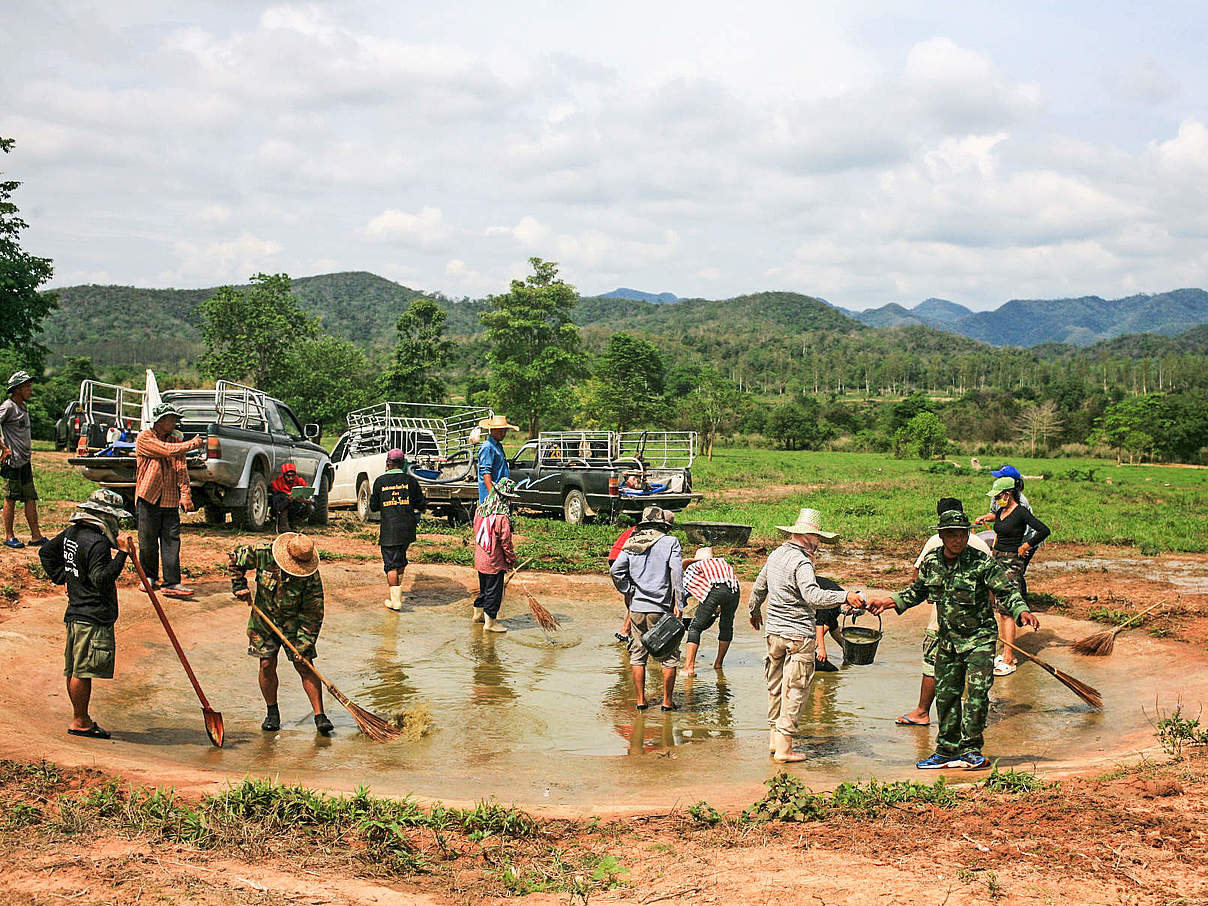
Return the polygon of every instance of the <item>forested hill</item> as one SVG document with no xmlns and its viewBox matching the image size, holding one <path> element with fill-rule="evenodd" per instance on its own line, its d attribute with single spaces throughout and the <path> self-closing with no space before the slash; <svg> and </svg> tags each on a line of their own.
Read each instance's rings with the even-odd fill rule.
<svg viewBox="0 0 1208 906">
<path fill-rule="evenodd" d="M 1031 347 L 1052 343 L 1086 346 L 1119 336 L 1144 332 L 1173 336 L 1208 321 L 1208 293 L 1200 289 L 1181 289 L 1157 294 L 1141 294 L 1108 301 L 1098 296 L 1042 300 L 1011 300 L 994 311 L 974 312 L 946 300 L 930 299 L 910 310 L 893 302 L 876 309 L 845 313 L 867 325 L 881 327 L 924 325 L 950 331 L 994 345 Z"/>
</svg>

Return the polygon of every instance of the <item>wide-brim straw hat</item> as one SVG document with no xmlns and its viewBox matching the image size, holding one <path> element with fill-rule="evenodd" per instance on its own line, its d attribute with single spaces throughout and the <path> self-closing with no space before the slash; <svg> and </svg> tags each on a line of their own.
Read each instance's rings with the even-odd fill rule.
<svg viewBox="0 0 1208 906">
<path fill-rule="evenodd" d="M 517 426 L 510 424 L 505 416 L 501 415 L 494 415 L 489 418 L 484 419 L 479 422 L 479 427 L 488 430 L 499 429 L 520 430 Z"/>
<path fill-rule="evenodd" d="M 284 572 L 292 576 L 303 577 L 312 575 L 318 570 L 320 562 L 318 553 L 311 538 L 300 533 L 286 532 L 278 536 L 273 542 L 272 553 L 277 566 Z"/>
<path fill-rule="evenodd" d="M 777 525 L 776 528 L 785 533 L 800 535 L 812 534 L 818 536 L 828 543 L 834 541 L 839 537 L 837 533 L 826 531 L 822 528 L 822 517 L 820 512 L 811 508 L 802 508 L 794 525 Z"/>
<path fill-rule="evenodd" d="M 682 561 L 685 565 L 704 560 L 711 559 L 715 556 L 711 547 L 701 547 L 696 550 L 692 557 Z"/>
</svg>

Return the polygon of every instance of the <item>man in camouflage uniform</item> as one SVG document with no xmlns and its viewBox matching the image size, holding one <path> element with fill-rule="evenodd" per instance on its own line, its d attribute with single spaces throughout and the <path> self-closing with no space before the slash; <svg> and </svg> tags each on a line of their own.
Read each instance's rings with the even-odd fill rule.
<svg viewBox="0 0 1208 906">
<path fill-rule="evenodd" d="M 943 512 L 935 528 L 943 544 L 923 557 L 917 579 L 905 590 L 891 597 L 871 599 L 868 608 L 876 615 L 892 607 L 900 614 L 928 599 L 936 605 L 939 627 L 935 665 L 937 713 L 940 721 L 935 754 L 915 765 L 920 769 L 959 768 L 969 770 L 985 769 L 991 763 L 981 752 L 993 675 L 993 662 L 998 632 L 991 592 L 1004 612 L 1009 612 L 1020 626 L 1040 627 L 1015 585 L 993 558 L 967 545 L 971 524 L 963 511 L 953 509 Z"/>
<path fill-rule="evenodd" d="M 316 728 L 324 736 L 332 735 L 333 725 L 323 711 L 321 684 L 310 663 L 316 656 L 316 642 L 323 622 L 324 604 L 322 582 L 318 573 L 319 559 L 312 540 L 300 533 L 282 533 L 271 543 L 266 541 L 237 547 L 229 556 L 234 597 L 250 604 L 253 600 L 245 574 L 249 570 L 256 570 L 256 590 L 254 603 L 300 652 L 303 660 L 286 651 L 301 679 L 302 685 L 313 709 Z M 264 731 L 273 732 L 280 729 L 280 715 L 277 699 L 278 686 L 277 657 L 282 646 L 279 638 L 253 610 L 248 623 L 248 655 L 259 658 L 259 683 L 267 708 L 267 714 L 261 726 Z"/>
</svg>

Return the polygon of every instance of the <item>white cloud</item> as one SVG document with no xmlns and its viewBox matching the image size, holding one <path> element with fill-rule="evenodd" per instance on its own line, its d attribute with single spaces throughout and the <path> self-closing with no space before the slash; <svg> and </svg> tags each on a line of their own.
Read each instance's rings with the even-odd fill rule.
<svg viewBox="0 0 1208 906">
<path fill-rule="evenodd" d="M 195 285 L 199 279 L 211 281 L 210 286 L 217 283 L 244 282 L 251 276 L 260 272 L 275 272 L 283 247 L 281 243 L 245 233 L 234 239 L 203 243 L 181 241 L 173 244 L 177 267 L 161 275 L 168 285 Z"/>
<path fill-rule="evenodd" d="M 364 235 L 371 241 L 423 247 L 443 245 L 453 234 L 452 228 L 444 221 L 442 210 L 426 205 L 420 212 L 414 214 L 395 209 L 387 209 L 371 219 L 364 228 Z"/>
</svg>

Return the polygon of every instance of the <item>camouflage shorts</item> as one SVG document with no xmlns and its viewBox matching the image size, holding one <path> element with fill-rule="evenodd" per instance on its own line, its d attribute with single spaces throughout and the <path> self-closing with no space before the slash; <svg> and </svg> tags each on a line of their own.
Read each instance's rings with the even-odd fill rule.
<svg viewBox="0 0 1208 906">
<path fill-rule="evenodd" d="M 249 656 L 265 659 L 275 659 L 283 646 L 279 638 L 269 629 L 261 624 L 254 613 L 248 623 L 247 633 L 249 642 L 247 652 Z M 282 632 L 307 660 L 313 661 L 317 656 L 315 642 L 299 638 L 297 622 L 286 619 L 276 622 Z M 286 649 L 287 657 L 292 661 L 296 660 L 293 653 Z"/>
<path fill-rule="evenodd" d="M 930 630 L 925 630 L 922 646 L 922 676 L 935 678 L 935 666 L 936 654 L 939 644 L 939 638 L 937 633 Z"/>
<path fill-rule="evenodd" d="M 1028 566 L 1029 558 L 1003 552 L 995 552 L 994 557 L 1005 573 L 1021 594 L 1023 593 L 1023 577 Z M 996 599 L 995 608 L 997 612 L 1009 615 L 1009 611 L 1000 606 Z"/>
</svg>

